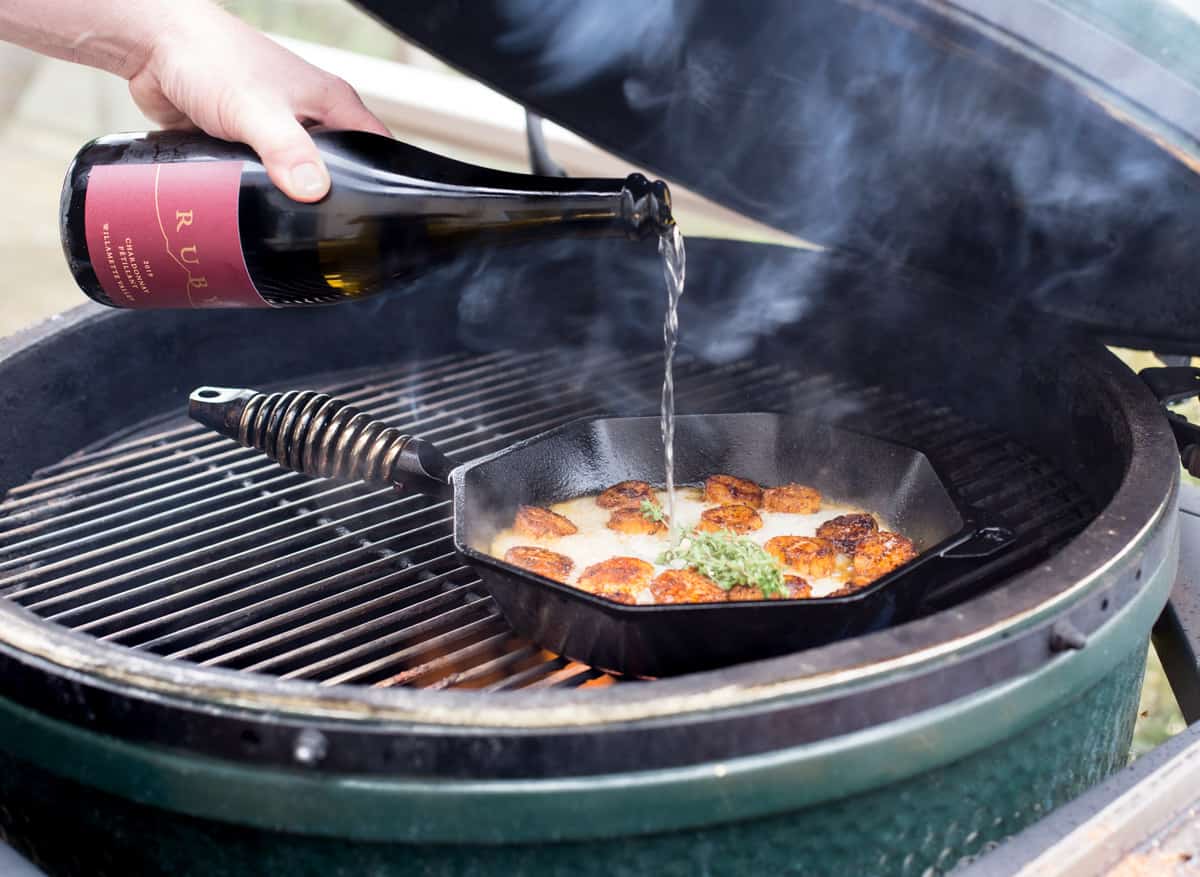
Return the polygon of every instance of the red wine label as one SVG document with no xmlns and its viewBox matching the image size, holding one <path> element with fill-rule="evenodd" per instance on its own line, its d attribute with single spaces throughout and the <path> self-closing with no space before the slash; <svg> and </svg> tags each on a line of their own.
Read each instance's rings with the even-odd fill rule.
<svg viewBox="0 0 1200 877">
<path fill-rule="evenodd" d="M 130 308 L 266 307 L 268 303 L 258 294 L 246 268 L 239 235 L 238 203 L 242 164 L 239 160 L 135 165 L 96 166 L 90 172 L 85 199 L 85 233 L 90 259 L 101 286 L 115 305 Z"/>
</svg>

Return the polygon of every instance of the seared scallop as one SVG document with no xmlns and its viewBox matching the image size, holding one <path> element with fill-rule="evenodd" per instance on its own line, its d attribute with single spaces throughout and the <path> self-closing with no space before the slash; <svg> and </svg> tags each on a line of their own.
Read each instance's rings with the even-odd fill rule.
<svg viewBox="0 0 1200 877">
<path fill-rule="evenodd" d="M 605 509 L 628 508 L 639 508 L 643 501 L 657 502 L 652 486 L 648 482 L 633 480 L 626 480 L 618 483 L 608 488 L 599 495 L 596 500 L 597 505 Z"/>
<path fill-rule="evenodd" d="M 845 554 L 852 555 L 862 541 L 878 530 L 878 525 L 873 516 L 863 513 L 839 515 L 820 525 L 816 531 L 816 535 L 833 543 L 837 550 Z"/>
<path fill-rule="evenodd" d="M 734 504 L 748 506 L 754 510 L 762 506 L 763 496 L 762 488 L 752 481 L 725 474 L 716 474 L 706 479 L 704 490 L 704 498 L 706 502 L 728 505 Z"/>
<path fill-rule="evenodd" d="M 886 531 L 878 531 L 860 542 L 852 559 L 853 582 L 866 584 L 881 577 L 916 557 L 917 553 L 911 540 L 899 534 Z"/>
<path fill-rule="evenodd" d="M 802 514 L 812 514 L 818 512 L 821 507 L 821 493 L 813 487 L 793 483 L 766 489 L 763 493 L 762 508 L 767 511 L 774 512 Z"/>
<path fill-rule="evenodd" d="M 574 563 L 570 558 L 556 552 L 538 546 L 514 546 L 506 552 L 503 559 L 509 563 L 529 571 L 560 582 L 565 582 L 574 567 Z"/>
<path fill-rule="evenodd" d="M 788 592 L 788 597 L 792 599 L 802 599 L 812 597 L 812 587 L 806 580 L 798 576 L 788 575 L 784 577 L 784 585 Z"/>
<path fill-rule="evenodd" d="M 620 508 L 614 510 L 606 524 L 607 528 L 620 533 L 635 535 L 656 535 L 668 533 L 668 527 L 664 520 L 655 520 L 646 517 L 639 508 Z"/>
<path fill-rule="evenodd" d="M 661 573 L 651 584 L 650 589 L 655 603 L 667 604 L 686 603 L 719 602 L 726 600 L 726 592 L 710 579 L 693 569 L 672 569 Z"/>
<path fill-rule="evenodd" d="M 799 599 L 811 597 L 811 587 L 804 579 L 797 576 L 784 575 L 784 586 L 786 593 L 782 594 L 773 594 L 769 597 L 764 596 L 760 588 L 753 586 L 741 585 L 731 588 L 727 596 L 728 601 L 750 601 L 768 599 Z"/>
<path fill-rule="evenodd" d="M 835 546 L 827 539 L 800 536 L 778 536 L 766 541 L 764 549 L 786 569 L 814 578 L 822 578 L 830 575 L 835 571 L 837 560 Z"/>
<path fill-rule="evenodd" d="M 582 572 L 578 580 L 578 588 L 623 603 L 636 603 L 637 593 L 649 586 L 654 576 L 654 566 L 648 562 L 634 557 L 619 556 L 591 565 Z"/>
<path fill-rule="evenodd" d="M 738 585 L 733 587 L 727 592 L 726 599 L 731 602 L 755 601 L 767 599 L 758 587 L 746 585 Z"/>
<path fill-rule="evenodd" d="M 697 529 L 704 532 L 728 531 L 735 534 L 743 534 L 760 529 L 763 525 L 763 521 L 753 507 L 740 504 L 730 504 L 708 509 L 702 512 Z"/>
<path fill-rule="evenodd" d="M 842 597 L 851 595 L 867 586 L 871 582 L 856 580 L 853 579 L 836 590 L 829 593 L 825 596 L 832 597 Z"/>
<path fill-rule="evenodd" d="M 513 527 L 514 532 L 519 535 L 535 539 L 554 539 L 578 533 L 578 527 L 566 517 L 542 507 L 523 505 L 518 508 Z"/>
</svg>

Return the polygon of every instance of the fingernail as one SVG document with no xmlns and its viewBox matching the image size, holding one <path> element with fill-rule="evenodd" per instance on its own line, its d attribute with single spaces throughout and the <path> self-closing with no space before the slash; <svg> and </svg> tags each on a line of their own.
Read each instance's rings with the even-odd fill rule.
<svg viewBox="0 0 1200 877">
<path fill-rule="evenodd" d="M 291 180 L 294 191 L 298 194 L 305 196 L 314 196 L 324 192 L 328 183 L 328 179 L 323 168 L 314 163 L 308 162 L 295 166 L 291 171 Z"/>
</svg>

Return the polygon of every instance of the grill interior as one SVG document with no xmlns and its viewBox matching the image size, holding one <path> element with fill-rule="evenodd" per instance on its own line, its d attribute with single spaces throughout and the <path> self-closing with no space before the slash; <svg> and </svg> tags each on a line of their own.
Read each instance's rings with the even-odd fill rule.
<svg viewBox="0 0 1200 877">
<path fill-rule="evenodd" d="M 46 619 L 115 644 L 197 664 L 334 684 L 499 690 L 551 686 L 598 686 L 619 681 L 587 666 L 555 656 L 514 636 L 475 576 L 453 553 L 450 503 L 299 476 L 173 413 L 106 439 L 40 471 L 0 502 L 0 594 Z M 747 360 L 718 366 L 682 358 L 675 369 L 680 412 L 822 409 L 848 424 L 921 449 L 967 501 L 989 511 L 1018 534 L 1017 547 L 970 571 L 960 585 L 998 581 L 1019 562 L 1032 563 L 1083 527 L 1094 513 L 1078 486 L 1016 442 L 939 406 L 823 374 L 800 376 L 780 365 Z M 433 439 L 452 456 L 468 461 L 577 417 L 655 411 L 662 355 L 591 354 L 567 348 L 533 352 L 460 353 L 413 363 L 290 381 L 284 389 L 314 388 L 337 395 L 402 429 Z"/>
</svg>

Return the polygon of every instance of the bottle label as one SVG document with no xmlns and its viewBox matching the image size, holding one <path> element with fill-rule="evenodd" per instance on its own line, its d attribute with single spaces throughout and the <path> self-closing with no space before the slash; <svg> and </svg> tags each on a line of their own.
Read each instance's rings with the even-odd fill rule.
<svg viewBox="0 0 1200 877">
<path fill-rule="evenodd" d="M 209 161 L 153 164 L 97 166 L 90 171 L 85 200 L 85 232 L 90 259 L 102 288 L 116 306 L 131 308 L 268 307 L 255 288 L 247 270 L 239 236 L 238 205 L 242 161 Z"/>
</svg>

